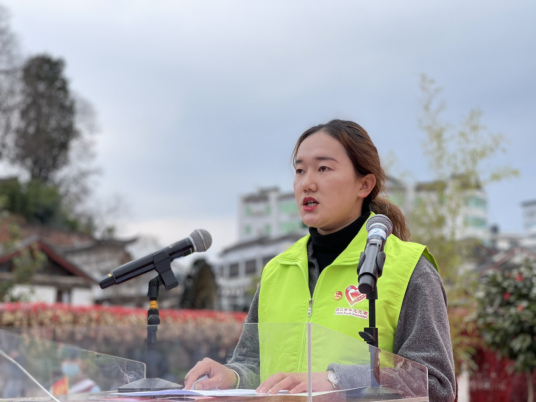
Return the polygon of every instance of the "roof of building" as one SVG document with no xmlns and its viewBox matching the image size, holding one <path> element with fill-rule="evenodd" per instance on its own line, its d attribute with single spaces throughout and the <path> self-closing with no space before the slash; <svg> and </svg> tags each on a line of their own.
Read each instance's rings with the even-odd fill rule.
<svg viewBox="0 0 536 402">
<path fill-rule="evenodd" d="M 522 202 L 522 206 L 527 206 L 536 205 L 536 199 L 532 200 L 530 200 Z"/>
<path fill-rule="evenodd" d="M 281 193 L 279 196 L 279 198 L 280 200 L 285 199 L 290 199 L 295 200 L 295 197 L 294 192 L 289 192 L 285 193 Z"/>
<path fill-rule="evenodd" d="M 463 189 L 467 189 L 482 190 L 481 184 L 477 179 L 476 183 L 472 178 L 464 176 L 464 175 L 459 174 L 451 176 L 448 180 L 437 180 L 425 182 L 420 182 L 416 183 L 415 188 L 416 191 L 436 191 L 445 187 L 448 186 L 449 182 L 456 180 L 460 183 Z"/>
<path fill-rule="evenodd" d="M 267 201 L 270 193 L 275 192 L 279 193 L 279 187 L 275 186 L 273 187 L 269 187 L 259 188 L 257 192 L 243 195 L 242 197 L 242 201 L 245 202 L 262 202 Z"/>
<path fill-rule="evenodd" d="M 220 254 L 222 256 L 232 251 L 248 248 L 252 246 L 259 245 L 269 245 L 277 243 L 283 241 L 289 241 L 294 242 L 298 240 L 303 237 L 303 233 L 291 233 L 276 237 L 265 236 L 239 242 L 233 245 L 222 250 Z"/>
<path fill-rule="evenodd" d="M 394 189 L 405 189 L 406 187 L 403 181 L 400 180 L 389 175 L 386 175 L 386 187 Z"/>
<path fill-rule="evenodd" d="M 533 261 L 536 261 L 536 250 L 526 247 L 520 246 L 516 246 L 508 250 L 497 254 L 494 259 L 490 262 L 486 264 L 481 265 L 477 267 L 477 271 L 482 272 L 490 270 L 508 270 L 513 268 L 519 265 L 519 261 L 521 258 L 526 259 Z"/>
<path fill-rule="evenodd" d="M 25 239 L 19 243 L 16 247 L 10 250 L 5 250 L 4 254 L 0 255 L 0 264 L 8 261 L 19 255 L 22 251 L 31 247 L 35 246 L 46 255 L 49 259 L 57 264 L 61 267 L 75 276 L 83 278 L 93 283 L 97 283 L 96 280 L 91 277 L 85 272 L 69 261 L 56 251 L 53 246 L 52 246 L 42 239 L 37 236 L 33 236 Z"/>
</svg>

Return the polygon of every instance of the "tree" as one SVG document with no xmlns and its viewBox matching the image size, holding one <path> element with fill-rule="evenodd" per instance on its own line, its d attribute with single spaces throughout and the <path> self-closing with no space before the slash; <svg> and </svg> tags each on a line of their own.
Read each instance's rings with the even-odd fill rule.
<svg viewBox="0 0 536 402">
<path fill-rule="evenodd" d="M 475 304 L 473 299 L 475 279 L 474 274 L 469 268 L 474 246 L 480 241 L 469 238 L 468 223 L 463 219 L 463 213 L 473 195 L 478 193 L 490 183 L 518 175 L 518 171 L 510 167 L 498 167 L 493 165 L 493 160 L 497 153 L 505 151 L 503 134 L 490 133 L 481 122 L 482 112 L 477 109 L 471 110 L 458 126 L 446 123 L 441 120 L 441 114 L 445 109 L 445 102 L 437 98 L 442 91 L 432 79 L 423 74 L 421 78 L 422 114 L 419 121 L 420 127 L 425 133 L 424 150 L 433 178 L 431 182 L 424 184 L 410 209 L 408 217 L 413 240 L 427 245 L 437 260 L 449 300 L 449 315 L 456 368 L 459 373 L 461 362 L 471 363 L 472 342 L 468 335 L 471 331 L 470 324 L 464 317 L 475 310 Z"/>
<path fill-rule="evenodd" d="M 513 361 L 515 371 L 526 374 L 528 390 L 528 401 L 532 402 L 534 398 L 532 376 L 536 366 L 536 262 L 525 261 L 522 266 L 511 271 L 492 270 L 482 278 L 477 295 L 478 306 L 476 315 L 480 333 L 487 345 L 501 355 Z"/>
<path fill-rule="evenodd" d="M 6 152 L 8 147 L 8 134 L 11 133 L 15 116 L 20 100 L 20 58 L 18 40 L 10 28 L 9 23 L 9 14 L 6 8 L 0 5 L 0 159 L 6 156 Z"/>
<path fill-rule="evenodd" d="M 10 131 L 6 133 L 0 158 L 8 159 L 14 165 L 22 168 L 28 178 L 17 183 L 18 187 L 12 187 L 7 194 L 8 200 L 6 207 L 9 211 L 26 217 L 31 222 L 74 230 L 108 233 L 110 229 L 109 221 L 104 228 L 97 228 L 95 222 L 99 220 L 102 213 L 91 208 L 87 202 L 90 194 L 90 178 L 99 171 L 91 165 L 95 155 L 93 151 L 93 135 L 98 129 L 95 111 L 91 103 L 76 93 L 72 93 L 64 74 L 65 63 L 61 58 L 55 59 L 47 55 L 42 55 L 29 58 L 24 65 L 19 83 L 20 91 L 19 101 L 16 106 L 16 118 Z"/>
<path fill-rule="evenodd" d="M 190 271 L 187 275 L 184 282 L 184 290 L 179 301 L 179 307 L 187 309 L 213 309 L 216 307 L 217 285 L 212 267 L 203 257 L 195 260 L 192 264 Z"/>
<path fill-rule="evenodd" d="M 22 77 L 22 97 L 17 126 L 14 131 L 16 136 L 13 143 L 13 152 L 11 156 L 11 161 L 25 169 L 29 174 L 31 180 L 38 180 L 45 184 L 50 184 L 54 182 L 55 174 L 69 162 L 69 150 L 72 142 L 80 135 L 75 125 L 75 102 L 70 93 L 68 83 L 63 73 L 64 63 L 62 59 L 54 59 L 47 55 L 31 57 L 24 65 Z"/>
<path fill-rule="evenodd" d="M 81 217 L 74 215 L 66 205 L 60 192 L 58 187 L 53 185 L 46 185 L 37 180 L 32 180 L 22 183 L 16 178 L 0 180 L 0 196 L 3 196 L 5 210 L 24 219 L 28 223 L 88 233 L 92 233 L 94 229 L 91 221 L 81 219 Z"/>
<path fill-rule="evenodd" d="M 21 237 L 19 227 L 15 224 L 8 221 L 3 206 L 5 199 L 0 196 L 0 226 L 3 230 L 6 229 L 7 239 L 0 244 L 0 255 L 4 255 L 19 249 L 18 254 L 12 259 L 12 263 L 9 271 L 10 275 L 5 277 L 0 282 L 0 302 L 6 302 L 19 301 L 27 296 L 23 294 L 13 294 L 14 285 L 29 283 L 37 270 L 42 267 L 47 257 L 37 247 L 24 248 L 20 248 Z"/>
</svg>

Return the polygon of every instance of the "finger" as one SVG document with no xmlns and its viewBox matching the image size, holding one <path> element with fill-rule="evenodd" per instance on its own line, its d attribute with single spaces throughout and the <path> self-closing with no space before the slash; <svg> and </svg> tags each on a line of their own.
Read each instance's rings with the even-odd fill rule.
<svg viewBox="0 0 536 402">
<path fill-rule="evenodd" d="M 280 392 L 278 391 L 285 390 L 289 390 L 295 386 L 299 381 L 293 375 L 289 375 L 278 382 L 271 387 L 268 391 L 269 394 L 276 394 Z"/>
<path fill-rule="evenodd" d="M 187 379 L 199 371 L 201 367 L 205 365 L 205 362 L 203 361 L 199 361 L 193 366 L 185 376 L 185 380 Z"/>
<path fill-rule="evenodd" d="M 223 382 L 221 376 L 217 376 L 212 378 L 205 380 L 200 381 L 196 383 L 194 389 L 197 390 L 209 390 L 213 389 L 220 388 Z"/>
<path fill-rule="evenodd" d="M 303 393 L 307 391 L 307 382 L 301 382 L 289 391 L 289 392 L 293 394 L 296 393 Z"/>
<path fill-rule="evenodd" d="M 199 362 L 186 374 L 184 388 L 186 389 L 190 389 L 195 381 L 204 375 L 208 374 L 210 370 L 210 366 L 204 361 Z"/>
<path fill-rule="evenodd" d="M 256 390 L 256 392 L 263 393 L 268 393 L 268 392 L 274 385 L 280 381 L 285 378 L 286 374 L 284 373 L 278 373 L 271 376 L 262 383 Z"/>
</svg>

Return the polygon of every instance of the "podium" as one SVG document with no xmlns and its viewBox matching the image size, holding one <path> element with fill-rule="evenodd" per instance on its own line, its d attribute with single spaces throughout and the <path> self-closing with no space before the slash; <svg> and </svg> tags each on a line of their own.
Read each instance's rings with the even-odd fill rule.
<svg viewBox="0 0 536 402">
<path fill-rule="evenodd" d="M 362 340 L 351 337 L 312 323 L 301 324 L 283 323 L 281 324 L 244 324 L 244 333 L 249 332 L 253 333 L 258 332 L 259 348 L 261 352 L 260 367 L 260 382 L 279 371 L 279 361 L 290 360 L 294 362 L 293 371 L 308 374 L 307 400 L 318 400 L 369 401 L 401 399 L 419 401 L 428 401 L 428 372 L 427 367 L 391 353 L 369 345 Z M 314 373 L 324 373 L 329 370 L 336 373 L 339 382 L 338 389 L 326 394 L 315 391 Z M 287 342 L 288 337 L 300 338 L 300 347 L 296 348 L 296 343 Z M 321 381 L 326 377 L 320 375 Z M 353 310 L 347 311 L 353 314 Z"/>
<path fill-rule="evenodd" d="M 253 390 L 245 395 L 242 390 L 214 398 L 228 401 L 250 401 L 261 399 L 271 401 L 380 401 L 387 400 L 428 401 L 428 379 L 426 367 L 383 350 L 370 346 L 363 341 L 311 323 L 276 323 L 272 324 L 245 324 L 236 351 L 247 350 L 250 364 L 257 357 L 258 366 L 257 381 L 247 385 Z M 145 363 L 81 349 L 74 346 L 0 330 L 0 401 L 123 401 L 143 400 L 150 402 L 177 400 L 195 400 L 201 397 L 187 395 L 181 396 L 161 395 L 150 399 L 128 394 L 117 394 L 119 387 L 147 377 Z M 282 370 L 288 373 L 298 373 L 306 379 L 307 389 L 301 394 L 280 393 L 276 395 L 257 394 L 253 391 L 261 381 Z M 339 383 L 337 389 L 327 382 L 327 370 L 337 373 Z M 230 362 L 240 364 L 240 352 Z M 323 390 L 319 391 L 316 381 L 324 381 Z M 327 383 L 330 391 L 324 390 Z"/>
<path fill-rule="evenodd" d="M 145 364 L 130 360 L 89 351 L 70 345 L 50 341 L 34 337 L 15 334 L 4 330 L 0 330 L 0 400 L 21 401 L 89 400 L 89 395 L 115 390 L 120 386 L 145 377 Z"/>
</svg>

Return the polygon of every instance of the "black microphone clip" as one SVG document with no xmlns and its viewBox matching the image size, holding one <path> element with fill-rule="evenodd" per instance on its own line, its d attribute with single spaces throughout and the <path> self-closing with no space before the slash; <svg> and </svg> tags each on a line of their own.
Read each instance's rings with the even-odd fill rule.
<svg viewBox="0 0 536 402">
<path fill-rule="evenodd" d="M 171 269 L 171 263 L 172 259 L 166 252 L 160 251 L 159 253 L 155 254 L 153 260 L 156 271 L 158 272 L 161 278 L 166 290 L 169 290 L 177 286 L 178 286 L 178 281 Z"/>
<path fill-rule="evenodd" d="M 360 293 L 368 295 L 372 293 L 376 286 L 377 280 L 382 276 L 386 255 L 384 251 L 380 251 L 377 255 L 374 261 L 374 264 L 368 264 L 366 268 L 362 269 L 364 263 L 366 259 L 366 255 L 365 251 L 361 253 L 360 258 L 357 269 L 358 273 L 358 289 Z"/>
</svg>

